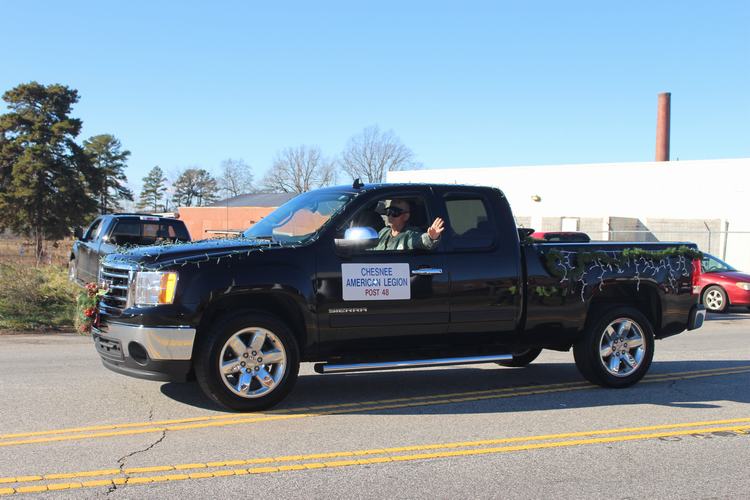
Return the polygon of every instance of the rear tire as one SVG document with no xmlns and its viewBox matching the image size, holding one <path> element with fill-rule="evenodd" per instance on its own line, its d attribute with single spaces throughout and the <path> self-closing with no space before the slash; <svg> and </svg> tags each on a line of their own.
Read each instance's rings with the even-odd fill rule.
<svg viewBox="0 0 750 500">
<path fill-rule="evenodd" d="M 297 342 L 290 328 L 275 317 L 263 313 L 253 312 L 230 316 L 216 324 L 201 340 L 196 351 L 195 370 L 197 380 L 204 393 L 214 401 L 230 409 L 241 411 L 261 411 L 277 404 L 292 390 L 297 378 L 300 358 Z"/>
<path fill-rule="evenodd" d="M 649 320 L 639 311 L 630 307 L 618 307 L 605 312 L 586 329 L 583 336 L 574 346 L 574 357 L 576 365 L 582 375 L 592 383 L 606 387 L 619 388 L 627 387 L 636 383 L 645 375 L 652 363 L 655 345 L 653 328 Z"/>
<path fill-rule="evenodd" d="M 527 366 L 532 362 L 539 356 L 542 351 L 542 348 L 533 348 L 517 354 L 513 354 L 513 359 L 509 361 L 502 361 L 498 362 L 498 365 L 509 367 L 523 367 Z"/>
</svg>

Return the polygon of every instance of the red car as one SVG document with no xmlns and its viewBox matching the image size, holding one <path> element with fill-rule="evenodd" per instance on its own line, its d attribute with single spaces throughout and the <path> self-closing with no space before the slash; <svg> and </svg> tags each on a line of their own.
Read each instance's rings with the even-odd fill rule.
<svg viewBox="0 0 750 500">
<path fill-rule="evenodd" d="M 698 273 L 697 284 L 700 290 L 701 301 L 709 312 L 723 312 L 730 306 L 743 306 L 750 307 L 750 274 L 743 273 L 735 269 L 721 260 L 709 254 L 704 253 Z"/>
</svg>

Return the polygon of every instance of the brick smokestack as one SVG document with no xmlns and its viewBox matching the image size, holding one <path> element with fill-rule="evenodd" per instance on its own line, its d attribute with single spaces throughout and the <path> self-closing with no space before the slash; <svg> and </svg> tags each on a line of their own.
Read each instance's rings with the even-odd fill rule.
<svg viewBox="0 0 750 500">
<path fill-rule="evenodd" d="M 665 92 L 658 94 L 657 126 L 656 137 L 656 161 L 669 161 L 670 153 L 670 125 L 671 103 L 671 93 Z"/>
</svg>

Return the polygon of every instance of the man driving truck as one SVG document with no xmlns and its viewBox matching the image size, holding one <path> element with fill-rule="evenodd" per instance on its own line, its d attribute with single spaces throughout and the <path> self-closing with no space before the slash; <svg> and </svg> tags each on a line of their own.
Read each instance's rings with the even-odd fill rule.
<svg viewBox="0 0 750 500">
<path fill-rule="evenodd" d="M 385 210 L 388 217 L 388 225 L 379 231 L 379 242 L 373 250 L 408 250 L 417 249 L 432 250 L 438 245 L 440 237 L 444 229 L 444 221 L 438 216 L 425 233 L 421 233 L 419 229 L 407 226 L 411 210 L 411 203 L 404 199 L 394 199 Z"/>
</svg>

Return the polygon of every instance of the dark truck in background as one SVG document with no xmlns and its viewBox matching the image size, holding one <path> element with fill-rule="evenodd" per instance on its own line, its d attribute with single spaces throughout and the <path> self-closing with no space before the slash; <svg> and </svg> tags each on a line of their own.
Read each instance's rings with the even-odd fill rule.
<svg viewBox="0 0 750 500">
<path fill-rule="evenodd" d="M 76 228 L 75 233 L 76 241 L 73 245 L 69 259 L 69 277 L 71 281 L 81 284 L 97 282 L 100 261 L 106 255 L 122 250 L 122 247 L 141 246 L 190 241 L 190 235 L 183 221 L 172 218 L 139 214 L 117 213 L 98 216 L 86 229 Z"/>
<path fill-rule="evenodd" d="M 639 381 L 649 369 L 654 354 L 655 340 L 700 327 L 706 314 L 694 292 L 693 260 L 700 255 L 692 243 L 537 243 L 516 228 L 508 201 L 500 190 L 477 186 L 396 184 L 363 185 L 357 182 L 353 186 L 326 188 L 298 195 L 235 239 L 205 241 L 188 244 L 134 249 L 105 257 L 100 274 L 110 287 L 100 304 L 93 340 L 105 367 L 124 374 L 156 380 L 182 381 L 195 376 L 204 392 L 215 401 L 234 409 L 248 411 L 269 408 L 287 395 L 296 381 L 300 362 L 316 362 L 316 372 L 327 373 L 491 362 L 518 367 L 531 363 L 543 349 L 570 350 L 583 377 L 606 387 L 626 387 Z M 424 231 L 437 216 L 447 224 L 436 249 L 376 251 L 377 232 L 385 226 L 384 207 L 393 199 L 407 200 L 410 207 L 408 225 Z"/>
</svg>

